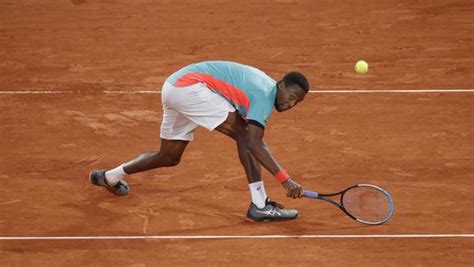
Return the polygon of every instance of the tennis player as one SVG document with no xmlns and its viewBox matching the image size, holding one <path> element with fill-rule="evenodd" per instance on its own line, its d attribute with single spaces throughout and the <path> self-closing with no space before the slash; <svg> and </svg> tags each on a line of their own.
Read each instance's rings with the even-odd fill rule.
<svg viewBox="0 0 474 267">
<path fill-rule="evenodd" d="M 280 221 L 296 219 L 299 211 L 292 209 L 287 209 L 267 197 L 261 175 L 261 166 L 271 173 L 287 191 L 287 197 L 300 198 L 303 194 L 303 187 L 293 180 L 272 155 L 270 150 L 263 140 L 266 125 L 274 108 L 279 112 L 287 111 L 302 101 L 309 89 L 309 82 L 300 72 L 290 72 L 277 82 L 260 70 L 253 67 L 232 62 L 220 61 L 208 61 L 186 66 L 168 77 L 163 86 L 162 91 L 163 118 L 161 126 L 161 146 L 159 151 L 145 153 L 130 161 L 110 170 L 93 170 L 90 174 L 91 184 L 104 187 L 116 195 L 127 195 L 130 189 L 124 178 L 128 175 L 153 169 L 178 165 L 188 143 L 193 140 L 193 133 L 198 126 L 223 133 L 236 141 L 239 158 L 247 177 L 252 200 L 246 216 L 249 221 Z"/>
</svg>

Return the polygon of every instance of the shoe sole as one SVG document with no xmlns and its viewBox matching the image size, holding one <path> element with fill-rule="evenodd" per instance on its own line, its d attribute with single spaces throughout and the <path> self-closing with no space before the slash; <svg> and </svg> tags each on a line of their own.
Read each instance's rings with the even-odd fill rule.
<svg viewBox="0 0 474 267">
<path fill-rule="evenodd" d="M 298 213 L 295 217 L 288 218 L 282 217 L 267 218 L 260 220 L 253 220 L 252 218 L 246 217 L 246 220 L 253 223 L 262 222 L 275 222 L 288 221 L 296 219 L 298 217 Z"/>
</svg>

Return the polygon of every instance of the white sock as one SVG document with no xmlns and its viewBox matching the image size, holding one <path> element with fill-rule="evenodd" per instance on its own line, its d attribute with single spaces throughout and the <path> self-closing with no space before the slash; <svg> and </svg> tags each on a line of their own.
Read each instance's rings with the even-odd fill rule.
<svg viewBox="0 0 474 267">
<path fill-rule="evenodd" d="M 249 188 L 251 193 L 252 201 L 259 209 L 264 208 L 266 204 L 267 195 L 266 194 L 264 186 L 263 181 L 253 183 L 249 184 Z"/>
<path fill-rule="evenodd" d="M 123 168 L 123 164 L 113 169 L 108 171 L 105 173 L 105 177 L 107 181 L 108 184 L 113 186 L 114 185 L 118 183 L 121 180 L 127 175 L 124 171 Z"/>
</svg>

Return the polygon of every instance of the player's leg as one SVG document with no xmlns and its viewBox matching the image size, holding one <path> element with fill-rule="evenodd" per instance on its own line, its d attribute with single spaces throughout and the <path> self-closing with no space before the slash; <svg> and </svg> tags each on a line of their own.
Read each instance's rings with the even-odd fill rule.
<svg viewBox="0 0 474 267">
<path fill-rule="evenodd" d="M 257 160 L 255 159 L 247 149 L 247 124 L 237 112 L 229 112 L 227 119 L 214 130 L 216 130 L 230 137 L 236 141 L 238 151 L 239 159 L 245 170 L 249 184 L 261 181 L 261 167 Z"/>
<path fill-rule="evenodd" d="M 167 167 L 176 166 L 180 161 L 182 155 L 187 145 L 193 138 L 193 131 L 199 126 L 192 121 L 178 109 L 176 107 L 180 105 L 186 105 L 190 97 L 185 94 L 177 95 L 175 93 L 181 91 L 174 88 L 170 88 L 169 84 L 165 84 L 162 92 L 163 112 L 163 116 L 160 133 L 161 141 L 161 146 L 159 151 L 147 152 L 128 162 L 120 165 L 110 170 L 96 170 L 91 172 L 90 179 L 93 184 L 104 187 L 113 193 L 119 195 L 126 195 L 129 191 L 129 187 L 125 180 L 125 176 L 131 174 L 145 171 L 161 167 Z"/>
<path fill-rule="evenodd" d="M 162 138 L 161 143 L 160 150 L 145 153 L 130 161 L 124 164 L 123 165 L 123 171 L 127 174 L 131 174 L 145 171 L 161 167 L 169 167 L 178 165 L 189 141 L 181 140 L 168 140 Z"/>
<path fill-rule="evenodd" d="M 252 221 L 279 221 L 295 219 L 298 215 L 297 210 L 287 209 L 283 209 L 283 206 L 270 200 L 267 196 L 261 176 L 261 168 L 260 164 L 247 149 L 247 122 L 245 122 L 237 112 L 229 112 L 227 119 L 215 129 L 230 137 L 236 141 L 240 161 L 244 168 L 249 182 L 249 189 L 251 193 L 252 201 L 247 213 L 247 220 Z"/>
<path fill-rule="evenodd" d="M 91 172 L 90 179 L 93 184 L 107 188 L 108 190 L 117 195 L 126 195 L 130 190 L 128 185 L 124 178 L 130 174 L 141 172 L 161 167 L 167 167 L 176 166 L 180 161 L 182 155 L 189 141 L 181 140 L 171 140 L 161 139 L 161 146 L 159 151 L 147 152 L 128 162 L 120 165 L 113 169 L 107 171 L 105 170 L 95 170 Z"/>
<path fill-rule="evenodd" d="M 230 137 L 236 141 L 237 148 L 240 161 L 245 170 L 252 198 L 252 202 L 258 207 L 261 208 L 265 207 L 267 197 L 261 177 L 261 167 L 258 161 L 250 153 L 247 148 L 247 124 L 237 112 L 229 112 L 227 119 L 214 130 L 216 130 Z"/>
<path fill-rule="evenodd" d="M 178 111 L 168 106 L 165 101 L 162 123 L 160 131 L 161 141 L 160 150 L 145 153 L 130 161 L 120 165 L 108 171 L 98 171 L 95 175 L 100 182 L 95 183 L 93 178 L 90 179 L 94 184 L 105 187 L 114 193 L 120 195 L 126 194 L 125 192 L 118 194 L 117 185 L 126 184 L 124 179 L 126 175 L 145 171 L 161 167 L 167 167 L 176 166 L 179 162 L 184 151 L 189 141 L 193 139 L 193 131 L 199 126 Z M 100 183 L 102 172 L 104 177 L 104 184 Z M 127 187 L 125 191 L 129 191 L 128 184 Z"/>
</svg>

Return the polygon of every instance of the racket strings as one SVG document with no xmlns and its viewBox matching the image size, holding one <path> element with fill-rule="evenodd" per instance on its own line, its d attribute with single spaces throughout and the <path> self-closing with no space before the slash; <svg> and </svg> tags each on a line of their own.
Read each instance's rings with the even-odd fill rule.
<svg viewBox="0 0 474 267">
<path fill-rule="evenodd" d="M 375 188 L 363 186 L 359 186 L 351 189 L 345 192 L 343 196 L 342 203 L 346 211 L 356 218 L 367 222 L 371 222 L 375 223 L 384 221 L 390 213 L 391 207 L 390 201 L 386 195 L 381 191 Z"/>
</svg>

